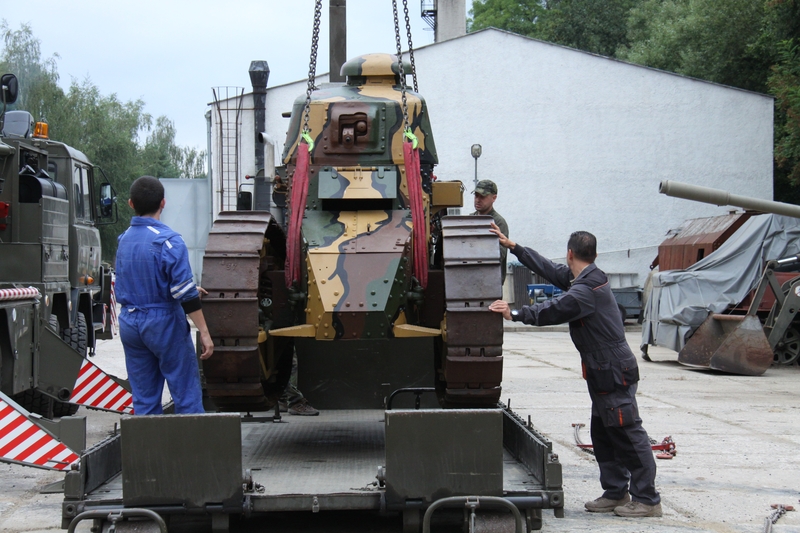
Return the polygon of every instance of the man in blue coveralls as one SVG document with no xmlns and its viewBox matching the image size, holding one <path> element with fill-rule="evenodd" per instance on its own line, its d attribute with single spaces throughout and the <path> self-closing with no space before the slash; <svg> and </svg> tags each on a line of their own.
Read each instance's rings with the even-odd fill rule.
<svg viewBox="0 0 800 533">
<path fill-rule="evenodd" d="M 203 413 L 202 393 L 195 350 L 186 316 L 193 321 L 199 332 L 202 346 L 201 359 L 206 359 L 212 355 L 214 348 L 202 311 L 199 291 L 204 291 L 194 283 L 186 246 L 180 235 L 161 222 L 160 216 L 165 206 L 164 188 L 157 178 L 143 175 L 132 183 L 129 204 L 136 213 L 129 228 L 120 236 L 116 262 L 116 295 L 122 309 L 119 317 L 121 341 L 124 347 L 128 377 L 131 384 L 135 415 L 162 414 L 162 395 L 165 378 L 173 399 L 176 414 Z"/>
<path fill-rule="evenodd" d="M 581 231 L 571 234 L 567 248 L 567 265 L 553 263 L 534 250 L 513 243 L 494 223 L 492 232 L 498 235 L 501 245 L 511 250 L 521 263 L 565 292 L 551 300 L 513 310 L 502 300 L 494 301 L 488 309 L 502 314 L 505 319 L 538 326 L 568 323 L 571 337 L 581 356 L 584 376 L 592 402 L 591 435 L 604 493 L 600 498 L 584 503 L 589 512 L 611 512 L 624 517 L 661 517 L 662 513 L 659 494 L 655 488 L 656 467 L 649 438 L 643 427 L 635 397 L 639 375 L 637 361 L 626 341 L 619 311 L 606 276 L 594 263 L 596 256 L 596 238 L 590 233 Z"/>
</svg>

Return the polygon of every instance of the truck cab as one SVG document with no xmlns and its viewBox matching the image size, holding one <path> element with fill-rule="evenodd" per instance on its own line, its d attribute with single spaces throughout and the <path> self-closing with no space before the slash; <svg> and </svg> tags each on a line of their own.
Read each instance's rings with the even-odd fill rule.
<svg viewBox="0 0 800 533">
<path fill-rule="evenodd" d="M 102 185 L 95 183 L 101 173 L 82 152 L 63 143 L 49 139 L 47 123 L 35 121 L 28 111 L 15 110 L 3 113 L 0 129 L 0 288 L 35 287 L 41 295 L 39 306 L 43 324 L 51 329 L 84 357 L 93 351 L 97 338 L 111 338 L 110 320 L 106 320 L 110 302 L 111 273 L 101 266 L 101 246 L 98 224 L 113 222 L 117 215 L 113 207 L 113 190 L 106 178 Z M 34 380 L 21 377 L 7 394 L 15 395 L 30 389 Z M 3 75 L 3 112 L 9 100 L 7 90 L 10 85 L 7 75 Z"/>
</svg>

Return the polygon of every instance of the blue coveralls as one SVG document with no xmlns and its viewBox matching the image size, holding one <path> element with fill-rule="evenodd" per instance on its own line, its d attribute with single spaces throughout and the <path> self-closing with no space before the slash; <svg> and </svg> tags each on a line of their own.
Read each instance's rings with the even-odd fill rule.
<svg viewBox="0 0 800 533">
<path fill-rule="evenodd" d="M 531 249 L 517 245 L 512 251 L 522 264 L 565 291 L 560 297 L 521 309 L 518 320 L 528 324 L 542 326 L 569 322 L 570 335 L 581 356 L 584 375 L 592 402 L 591 435 L 605 498 L 619 500 L 629 491 L 632 500 L 651 505 L 660 504 L 660 496 L 655 487 L 656 467 L 649 438 L 642 425 L 635 396 L 639 379 L 638 364 L 625 339 L 622 318 L 605 274 L 594 264 L 590 264 L 574 279 L 568 266 L 552 262 Z"/>
<path fill-rule="evenodd" d="M 197 358 L 183 304 L 200 298 L 193 278 L 186 246 L 180 235 L 158 220 L 146 217 L 133 217 L 129 228 L 120 236 L 116 262 L 116 297 L 122 308 L 119 318 L 121 339 L 124 347 L 128 377 L 131 384 L 135 415 L 162 414 L 162 395 L 165 378 L 173 399 L 176 414 L 204 413 Z"/>
</svg>

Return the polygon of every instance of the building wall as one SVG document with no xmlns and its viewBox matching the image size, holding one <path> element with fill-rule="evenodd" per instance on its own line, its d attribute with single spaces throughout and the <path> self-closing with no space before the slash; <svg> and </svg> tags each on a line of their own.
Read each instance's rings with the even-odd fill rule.
<svg viewBox="0 0 800 533">
<path fill-rule="evenodd" d="M 427 100 L 439 155 L 438 177 L 463 180 L 471 192 L 475 164 L 469 149 L 474 142 L 482 145 L 483 153 L 478 162 L 478 179 L 493 179 L 499 186 L 496 208 L 508 221 L 513 240 L 535 248 L 548 257 L 563 257 L 569 233 L 582 228 L 598 236 L 598 265 L 611 272 L 638 272 L 641 285 L 666 231 L 688 218 L 725 213 L 723 208 L 658 195 L 658 182 L 667 179 L 729 190 L 738 194 L 772 199 L 773 99 L 769 97 L 638 66 L 492 29 L 419 49 L 415 54 L 420 91 Z"/>
<path fill-rule="evenodd" d="M 667 179 L 724 189 L 739 194 L 772 200 L 772 98 L 626 63 L 496 30 L 489 29 L 416 50 L 415 55 L 420 92 L 427 101 L 440 162 L 435 172 L 441 180 L 461 179 L 470 193 L 474 177 L 474 161 L 469 150 L 472 144 L 481 144 L 484 151 L 478 162 L 478 179 L 493 179 L 499 187 L 496 209 L 508 220 L 512 239 L 552 258 L 563 258 L 569 233 L 579 229 L 593 232 L 598 238 L 599 266 L 610 273 L 636 273 L 641 286 L 667 230 L 679 226 L 685 219 L 724 213 L 727 209 L 658 195 L 658 182 Z M 305 90 L 305 81 L 267 89 L 267 132 L 276 142 L 276 158 L 280 160 L 289 119 L 280 117 Z M 466 193 L 464 212 L 472 212 L 472 196 Z"/>
</svg>

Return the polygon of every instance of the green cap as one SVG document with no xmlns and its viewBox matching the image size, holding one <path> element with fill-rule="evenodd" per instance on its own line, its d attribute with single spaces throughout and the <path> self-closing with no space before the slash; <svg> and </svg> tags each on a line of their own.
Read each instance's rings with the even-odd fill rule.
<svg viewBox="0 0 800 533">
<path fill-rule="evenodd" d="M 480 180 L 477 184 L 473 193 L 482 196 L 493 195 L 498 193 L 497 185 L 493 181 L 489 180 Z"/>
</svg>

